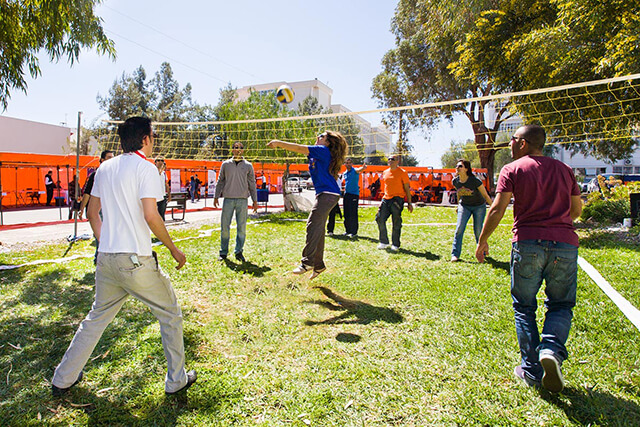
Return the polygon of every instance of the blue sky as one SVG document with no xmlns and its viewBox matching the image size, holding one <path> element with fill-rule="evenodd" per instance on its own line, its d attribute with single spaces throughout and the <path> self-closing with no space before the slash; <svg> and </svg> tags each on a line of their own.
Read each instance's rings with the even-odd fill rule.
<svg viewBox="0 0 640 427">
<path fill-rule="evenodd" d="M 13 92 L 9 105 L 2 115 L 53 124 L 65 123 L 71 127 L 76 127 L 78 111 L 82 111 L 85 125 L 107 117 L 100 110 L 96 100 L 97 95 L 106 95 L 115 78 L 142 65 L 150 78 L 164 61 L 171 63 L 175 78 L 182 86 L 191 82 L 193 99 L 201 104 L 217 104 L 220 89 L 229 83 L 237 87 L 260 83 L 319 79 L 333 89 L 332 103 L 343 104 L 354 112 L 378 108 L 370 89 L 373 78 L 380 72 L 382 56 L 394 46 L 394 38 L 389 29 L 396 5 L 396 1 L 328 0 L 321 2 L 272 0 L 268 1 L 242 0 L 227 2 L 205 2 L 190 0 L 175 2 L 140 0 L 105 0 L 97 9 L 107 34 L 116 43 L 117 57 L 116 62 L 88 51 L 82 53 L 78 62 L 72 68 L 64 61 L 50 64 L 46 55 L 41 55 L 42 76 L 35 80 L 28 78 L 28 93 Z M 452 131 L 447 124 L 427 138 L 417 132 L 411 136 L 414 152 L 422 165 L 438 167 L 440 155 L 449 145 L 451 139 L 461 140 L 472 136 L 470 125 L 460 120 L 460 125 Z"/>
</svg>

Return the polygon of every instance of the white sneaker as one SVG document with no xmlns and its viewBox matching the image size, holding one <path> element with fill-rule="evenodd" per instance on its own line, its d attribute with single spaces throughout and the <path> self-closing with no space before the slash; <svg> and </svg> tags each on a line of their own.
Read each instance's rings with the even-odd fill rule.
<svg viewBox="0 0 640 427">
<path fill-rule="evenodd" d="M 292 273 L 298 275 L 303 274 L 312 269 L 312 267 L 304 264 L 301 264 L 293 270 Z"/>
<path fill-rule="evenodd" d="M 389 247 L 389 244 L 382 243 L 379 243 L 378 247 L 377 245 L 377 249 L 382 250 L 383 250 Z"/>
<path fill-rule="evenodd" d="M 396 252 L 399 250 L 399 247 L 394 245 L 393 244 L 390 248 L 391 251 Z"/>
<path fill-rule="evenodd" d="M 559 360 L 556 357 L 551 351 L 543 351 L 539 354 L 539 360 L 544 370 L 544 374 L 542 378 L 542 386 L 546 389 L 551 392 L 557 393 L 562 391 L 564 387 L 564 381 Z"/>
<path fill-rule="evenodd" d="M 330 236 L 334 236 L 334 233 L 332 232 L 328 232 L 327 235 Z"/>
<path fill-rule="evenodd" d="M 453 262 L 458 262 L 459 260 L 460 259 L 456 256 L 452 256 L 450 261 Z"/>
<path fill-rule="evenodd" d="M 352 238 L 356 235 L 352 234 L 347 234 L 346 235 L 348 238 Z"/>
</svg>

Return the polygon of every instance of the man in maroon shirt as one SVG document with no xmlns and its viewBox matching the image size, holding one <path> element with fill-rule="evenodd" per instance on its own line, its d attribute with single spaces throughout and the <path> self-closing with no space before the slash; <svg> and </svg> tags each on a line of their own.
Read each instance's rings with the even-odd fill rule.
<svg viewBox="0 0 640 427">
<path fill-rule="evenodd" d="M 565 387 L 560 366 L 568 355 L 565 345 L 568 337 L 576 299 L 577 275 L 578 237 L 574 230 L 573 221 L 578 218 L 582 210 L 579 188 L 572 170 L 565 164 L 542 154 L 546 137 L 544 129 L 537 125 L 527 125 L 519 128 L 511 138 L 510 145 L 513 161 L 501 170 L 496 189 L 496 197 L 488 213 L 476 250 L 477 261 L 483 262 L 489 251 L 488 239 L 500 222 L 512 197 L 514 201 L 513 211 L 514 217 L 511 264 L 511 292 L 515 317 L 515 323 L 522 361 L 513 371 L 516 376 L 530 386 L 542 386 L 552 392 L 559 392 Z M 537 294 L 545 280 L 545 303 L 546 311 L 542 334 L 538 330 L 536 322 Z"/>
</svg>

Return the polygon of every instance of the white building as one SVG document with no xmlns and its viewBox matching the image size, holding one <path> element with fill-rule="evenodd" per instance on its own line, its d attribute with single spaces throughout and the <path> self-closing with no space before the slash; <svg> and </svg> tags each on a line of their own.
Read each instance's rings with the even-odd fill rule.
<svg viewBox="0 0 640 427">
<path fill-rule="evenodd" d="M 335 113 L 344 113 L 352 111 L 340 104 L 332 104 L 331 101 L 333 90 L 328 86 L 317 79 L 312 80 L 295 82 L 276 82 L 247 86 L 237 89 L 238 101 L 243 101 L 247 100 L 252 92 L 258 92 L 262 94 L 270 94 L 275 92 L 279 86 L 286 84 L 292 88 L 295 94 L 294 100 L 286 106 L 291 109 L 296 109 L 304 99 L 310 96 L 315 97 L 322 108 L 330 109 Z M 392 151 L 391 132 L 384 125 L 374 126 L 368 121 L 359 115 L 352 116 L 360 128 L 360 136 L 364 143 L 365 154 L 369 154 L 378 151 L 388 154 Z"/>
<path fill-rule="evenodd" d="M 554 156 L 570 166 L 574 170 L 577 175 L 581 175 L 589 178 L 601 175 L 608 177 L 610 175 L 617 175 L 640 174 L 640 150 L 637 149 L 630 158 L 618 161 L 612 164 L 606 163 L 602 160 L 598 160 L 590 156 L 586 157 L 581 154 L 572 155 L 570 151 L 562 149 Z"/>
<path fill-rule="evenodd" d="M 0 152 L 7 152 L 31 153 L 44 154 L 68 154 L 71 137 L 76 132 L 68 127 L 47 124 L 3 116 L 0 116 Z"/>
</svg>

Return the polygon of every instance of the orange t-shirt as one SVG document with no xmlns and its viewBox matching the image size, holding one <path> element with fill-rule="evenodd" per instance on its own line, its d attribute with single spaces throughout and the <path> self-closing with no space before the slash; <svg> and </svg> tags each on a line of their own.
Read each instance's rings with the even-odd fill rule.
<svg viewBox="0 0 640 427">
<path fill-rule="evenodd" d="M 383 173 L 382 179 L 385 185 L 385 190 L 384 199 L 390 199 L 397 196 L 405 198 L 406 194 L 404 187 L 404 184 L 409 184 L 409 177 L 406 171 L 399 167 L 394 170 L 386 169 Z"/>
</svg>

